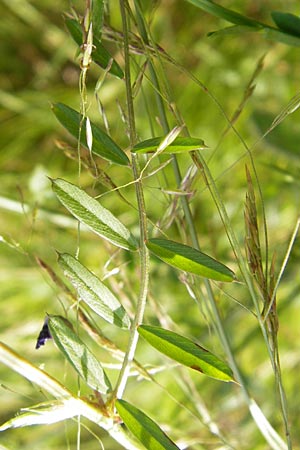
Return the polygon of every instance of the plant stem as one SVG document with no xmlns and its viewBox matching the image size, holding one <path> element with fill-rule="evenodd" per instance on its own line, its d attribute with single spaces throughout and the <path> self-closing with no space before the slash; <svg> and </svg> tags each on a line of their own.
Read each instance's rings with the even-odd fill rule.
<svg viewBox="0 0 300 450">
<path fill-rule="evenodd" d="M 137 303 L 135 316 L 132 322 L 130 332 L 130 336 L 127 349 L 119 375 L 113 394 L 113 398 L 121 398 L 125 389 L 129 373 L 131 363 L 134 357 L 135 352 L 139 336 L 137 329 L 138 325 L 142 322 L 145 308 L 149 282 L 149 253 L 146 246 L 147 234 L 147 223 L 142 182 L 140 179 L 140 171 L 138 161 L 136 155 L 132 153 L 132 168 L 134 180 L 136 180 L 135 185 L 139 216 L 140 240 L 140 270 L 141 276 L 139 297 Z M 127 102 L 129 126 L 130 138 L 130 144 L 132 148 L 136 141 L 136 133 L 132 92 L 131 87 L 130 64 L 128 34 L 128 27 L 125 6 L 125 0 L 120 0 L 120 8 L 122 18 L 124 41 L 125 77 Z"/>
<path fill-rule="evenodd" d="M 272 366 L 274 367 L 274 356 L 269 344 L 268 335 L 260 312 L 260 308 L 252 281 L 243 258 L 238 241 L 233 230 L 225 208 L 220 198 L 217 188 L 209 170 L 202 156 L 199 152 L 192 152 L 192 158 L 196 166 L 202 174 L 209 189 L 213 199 L 216 205 L 227 234 L 241 271 L 254 305 L 259 325 L 267 347 Z M 281 449 L 286 448 L 285 444 L 280 437 L 266 420 L 262 421 L 262 414 L 250 396 L 237 365 L 229 344 L 229 341 L 222 323 L 216 303 L 214 298 L 209 296 L 210 304 L 214 313 L 219 335 L 231 367 L 237 380 L 240 384 L 245 399 L 248 405 L 251 415 L 267 441 L 273 449 Z M 290 450 L 289 434 L 287 434 L 288 447 Z"/>
<path fill-rule="evenodd" d="M 245 400 L 248 405 L 251 414 L 258 427 L 271 447 L 275 449 L 282 449 L 286 447 L 283 442 L 265 418 L 263 423 L 260 423 L 260 419 L 264 416 L 255 402 L 251 399 L 242 376 L 235 360 L 226 331 L 223 325 L 211 285 L 210 281 L 205 278 L 204 283 L 206 290 L 208 299 L 214 318 L 218 335 L 228 359 L 230 365 L 235 375 L 236 380 L 240 383 Z M 170 131 L 163 101 L 160 95 L 160 88 L 158 79 L 150 55 L 149 58 L 149 71 L 151 80 L 153 84 L 161 122 L 163 129 L 166 134 Z M 181 200 L 182 206 L 193 246 L 200 250 L 199 244 L 192 215 L 187 198 L 182 195 Z M 141 11 L 140 0 L 135 0 L 138 27 L 142 38 L 145 44 L 149 45 L 149 40 L 146 28 Z M 226 212 L 218 196 L 217 190 L 215 187 L 213 197 L 217 196 L 219 202 L 215 204 L 221 205 L 222 212 L 221 216 L 226 217 L 229 227 L 229 239 L 235 250 L 237 244 Z M 256 309 L 256 313 L 260 313 L 258 303 L 255 292 L 245 265 L 244 264 L 242 271 L 247 280 Z M 172 163 L 177 185 L 180 186 L 182 179 L 177 159 L 173 154 Z M 265 341 L 268 342 L 266 331 L 261 319 L 260 314 L 258 314 L 260 325 Z M 207 89 L 200 83 L 202 88 L 207 92 L 223 113 L 223 109 L 215 97 L 211 95 Z M 238 259 L 243 264 L 243 259 L 240 252 Z M 270 357 L 272 361 L 271 349 L 268 347 Z M 206 171 L 201 171 L 206 177 Z"/>
</svg>

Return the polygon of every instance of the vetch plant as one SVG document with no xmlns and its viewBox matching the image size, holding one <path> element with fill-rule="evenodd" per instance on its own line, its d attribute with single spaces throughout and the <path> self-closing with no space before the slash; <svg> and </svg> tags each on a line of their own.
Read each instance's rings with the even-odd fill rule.
<svg viewBox="0 0 300 450">
<path fill-rule="evenodd" d="M 78 223 L 78 246 L 74 255 L 65 250 L 57 252 L 58 264 L 65 281 L 45 261 L 38 261 L 69 301 L 68 314 L 48 314 L 36 344 L 37 350 L 48 341 L 53 342 L 78 378 L 78 389 L 76 393 L 3 343 L 0 347 L 0 361 L 47 392 L 52 399 L 23 410 L 0 427 L 1 432 L 11 428 L 58 423 L 67 419 L 78 419 L 77 447 L 80 448 L 81 417 L 106 430 L 119 448 L 144 449 L 200 448 L 208 436 L 214 439 L 215 447 L 240 448 L 236 442 L 235 432 L 227 429 L 222 410 L 222 396 L 229 392 L 244 414 L 252 417 L 251 426 L 260 434 L 256 441 L 275 450 L 292 449 L 292 440 L 280 363 L 278 340 L 279 324 L 276 295 L 282 272 L 276 277 L 274 255 L 269 262 L 269 244 L 263 198 L 251 148 L 246 145 L 234 126 L 238 116 L 231 120 L 211 92 L 197 78 L 196 82 L 213 101 L 225 119 L 227 130 L 239 139 L 248 157 L 244 214 L 245 224 L 245 244 L 239 239 L 206 153 L 210 149 L 202 137 L 190 137 L 189 128 L 174 105 L 163 70 L 163 63 L 174 64 L 173 59 L 153 41 L 145 7 L 139 0 L 128 2 L 120 0 L 118 9 L 121 28 L 118 32 L 110 25 L 105 1 L 86 1 L 83 18 L 74 13 L 65 17 L 66 26 L 81 55 L 79 83 L 80 104 L 77 109 L 61 102 L 52 103 L 52 112 L 75 147 L 78 159 L 78 180 L 76 184 L 64 178 L 51 178 L 52 190 L 59 202 Z M 229 328 L 222 311 L 221 297 L 237 297 L 236 306 L 243 305 L 245 294 L 249 300 L 244 306 L 259 333 L 273 370 L 281 421 L 278 430 L 263 412 L 241 367 L 230 335 L 239 332 Z M 272 13 L 277 29 L 207 1 L 189 0 L 193 5 L 247 30 L 264 31 L 268 37 L 298 46 L 297 18 L 288 14 Z M 122 288 L 131 294 L 130 300 L 80 259 L 82 230 L 92 234 L 96 246 L 110 250 L 112 259 L 117 255 L 135 265 L 124 278 Z M 215 239 L 220 240 L 227 249 L 218 256 L 218 244 L 202 252 L 200 228 L 192 200 L 197 182 L 208 193 L 221 225 Z M 169 273 L 179 295 L 182 285 L 187 289 L 186 302 L 197 307 L 192 326 L 184 309 L 178 323 L 164 312 L 152 291 L 154 284 L 163 285 Z M 112 137 L 100 98 L 109 77 L 115 77 L 122 86 L 125 96 L 121 110 L 126 129 L 122 138 Z M 137 99 L 148 108 L 148 96 L 156 101 L 159 133 L 148 110 L 149 128 L 145 133 L 137 127 Z M 113 199 L 109 208 L 107 198 L 93 195 L 83 181 L 84 172 L 107 187 L 105 193 L 125 206 L 127 214 L 117 214 Z M 158 405 L 151 410 L 146 400 L 150 396 L 152 387 L 162 391 L 161 402 L 171 401 L 179 417 L 165 417 Z M 213 418 L 203 400 L 199 382 L 212 391 L 220 408 L 219 422 Z M 122 63 L 113 58 L 102 41 L 103 32 L 117 43 L 122 54 Z M 94 64 L 101 70 L 92 98 L 89 88 L 89 74 Z M 94 100 L 105 126 L 100 126 L 88 113 Z M 176 382 L 177 391 L 157 379 L 160 373 Z M 155 180 L 160 184 L 161 194 L 148 196 L 148 189 Z M 141 362 L 138 345 L 156 362 Z M 100 331 L 98 321 L 116 336 L 116 341 Z M 273 121 L 269 131 L 276 127 L 295 107 Z M 104 348 L 109 354 L 110 362 L 99 359 L 98 350 Z M 144 395 L 135 396 L 134 388 L 144 382 Z M 118 361 L 116 377 L 112 376 L 112 362 L 115 357 Z M 160 211 L 157 220 L 151 213 L 154 204 Z M 171 294 L 175 309 L 177 292 L 175 287 Z M 207 322 L 209 333 L 202 333 L 203 324 Z M 125 182 L 117 182 L 114 169 Z M 81 395 L 82 385 L 90 396 Z M 248 88 L 246 96 L 251 96 L 254 89 Z M 264 224 L 262 234 L 259 225 L 261 218 Z M 150 135 L 147 139 L 139 138 L 142 134 Z M 296 223 L 294 239 L 300 226 Z M 251 376 L 255 377 L 255 362 Z M 130 215 L 131 224 L 125 224 Z"/>
</svg>

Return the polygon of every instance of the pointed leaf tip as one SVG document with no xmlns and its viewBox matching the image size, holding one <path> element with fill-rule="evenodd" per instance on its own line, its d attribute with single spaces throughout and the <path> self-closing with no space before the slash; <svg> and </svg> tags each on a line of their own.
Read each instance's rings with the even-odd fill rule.
<svg viewBox="0 0 300 450">
<path fill-rule="evenodd" d="M 99 202 L 77 186 L 62 179 L 54 179 L 56 180 L 51 180 L 53 189 L 59 200 L 80 222 L 88 226 L 92 231 L 119 247 L 129 250 L 136 250 L 138 245 L 135 239 L 128 229 L 108 210 L 102 206 Z"/>
<path fill-rule="evenodd" d="M 171 331 L 159 327 L 146 325 L 139 325 L 138 330 L 139 334 L 145 338 L 152 346 L 162 353 L 176 361 L 192 369 L 211 377 L 225 382 L 234 381 L 232 370 L 224 362 L 204 348 L 187 338 Z"/>
<path fill-rule="evenodd" d="M 233 281 L 235 278 L 233 271 L 223 264 L 209 256 L 192 247 L 166 239 L 153 238 L 148 240 L 146 244 L 150 251 L 162 260 L 172 266 L 178 269 L 211 279 L 218 281 L 229 282 Z"/>
</svg>

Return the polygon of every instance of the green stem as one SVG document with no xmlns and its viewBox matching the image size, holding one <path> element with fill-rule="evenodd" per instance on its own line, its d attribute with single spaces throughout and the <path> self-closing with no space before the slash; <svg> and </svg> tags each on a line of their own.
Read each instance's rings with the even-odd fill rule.
<svg viewBox="0 0 300 450">
<path fill-rule="evenodd" d="M 145 243 L 147 240 L 147 222 L 142 183 L 140 179 L 140 171 L 136 155 L 132 153 L 132 168 L 134 180 L 136 180 L 135 185 L 139 216 L 140 240 L 140 270 L 141 276 L 139 297 L 137 303 L 135 316 L 132 322 L 127 350 L 124 358 L 117 382 L 113 394 L 113 398 L 121 398 L 124 392 L 128 378 L 131 363 L 134 357 L 135 352 L 139 336 L 137 329 L 138 325 L 142 322 L 145 310 L 149 281 L 149 253 Z M 130 135 L 130 141 L 131 147 L 136 143 L 136 133 L 134 113 L 133 100 L 131 87 L 130 64 L 128 33 L 128 26 L 124 0 L 120 0 L 120 7 L 123 27 L 124 43 L 125 73 L 125 77 L 127 101 L 128 115 Z"/>
<path fill-rule="evenodd" d="M 192 158 L 196 166 L 204 177 L 207 186 L 218 209 L 222 221 L 238 263 L 243 277 L 247 286 L 255 308 L 256 314 L 268 351 L 271 362 L 274 368 L 274 356 L 269 344 L 268 335 L 260 311 L 260 307 L 252 280 L 248 271 L 236 237 L 227 214 L 227 212 L 220 198 L 217 188 L 209 170 L 202 156 L 199 152 L 192 152 Z M 243 394 L 252 415 L 259 428 L 272 448 L 285 448 L 285 444 L 282 442 L 280 437 L 276 435 L 267 423 L 263 428 L 260 422 L 260 417 L 257 413 L 257 407 L 253 408 L 253 401 L 250 396 L 239 370 L 229 344 L 229 341 L 222 323 L 216 303 L 213 297 L 209 297 L 210 303 L 215 316 L 217 326 L 222 343 L 227 355 L 228 360 L 238 382 L 240 383 Z M 290 448 L 290 439 L 288 431 L 286 434 L 289 450 Z M 281 384 L 278 385 L 282 388 Z"/>
<path fill-rule="evenodd" d="M 226 354 L 230 365 L 235 375 L 236 380 L 240 383 L 245 400 L 247 403 L 252 416 L 258 427 L 272 448 L 284 448 L 284 444 L 265 419 L 264 425 L 259 423 L 262 415 L 259 408 L 250 397 L 241 373 L 236 363 L 230 344 L 229 339 L 225 330 L 213 292 L 210 281 L 205 278 L 204 282 L 207 294 L 209 304 L 213 313 L 217 332 Z M 151 58 L 149 54 L 149 70 L 150 76 L 155 92 L 161 123 L 165 133 L 170 132 L 169 127 L 162 98 L 160 95 L 160 88 L 158 79 Z M 200 250 L 199 244 L 192 215 L 187 198 L 182 195 L 181 201 L 186 221 L 189 228 L 189 232 L 193 246 Z M 265 341 L 268 342 L 265 328 L 260 317 L 259 307 L 254 289 L 248 274 L 247 270 L 244 266 L 242 271 L 246 279 L 251 292 L 251 296 L 254 302 L 256 311 L 260 320 L 259 321 Z M 149 45 L 149 40 L 146 28 L 141 11 L 140 0 L 135 0 L 138 27 L 142 38 L 145 44 Z M 180 186 L 182 178 L 176 156 L 173 155 L 172 163 L 177 185 Z M 230 227 L 229 235 L 234 238 L 229 220 L 226 212 L 221 201 L 218 203 L 227 223 Z M 228 120 L 221 106 L 215 97 L 211 95 L 202 83 L 200 83 L 202 88 L 207 92 L 223 113 Z M 216 187 L 214 190 L 214 197 L 219 199 Z M 240 252 L 238 260 L 243 264 L 243 259 Z M 239 246 L 233 245 L 233 248 L 238 248 L 239 252 Z M 270 357 L 272 361 L 272 357 L 269 350 Z"/>
</svg>

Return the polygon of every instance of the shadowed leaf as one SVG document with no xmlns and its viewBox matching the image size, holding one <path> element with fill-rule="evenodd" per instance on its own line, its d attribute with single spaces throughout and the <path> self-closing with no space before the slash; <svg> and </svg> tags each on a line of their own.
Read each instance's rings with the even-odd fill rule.
<svg viewBox="0 0 300 450">
<path fill-rule="evenodd" d="M 125 76 L 121 68 L 118 64 L 112 57 L 105 47 L 101 43 L 97 36 L 97 29 L 95 34 L 95 28 L 93 28 L 94 36 L 93 41 L 92 60 L 101 67 L 105 70 L 111 62 L 111 65 L 109 72 L 113 75 L 121 79 Z M 72 38 L 79 47 L 83 44 L 83 35 L 82 28 L 79 22 L 75 19 L 69 17 L 65 17 L 65 22 L 69 32 Z M 93 2 L 93 4 L 99 2 Z"/>
<path fill-rule="evenodd" d="M 101 393 L 105 394 L 111 390 L 111 385 L 101 365 L 94 355 L 74 332 L 70 323 L 65 318 L 58 316 L 50 315 L 48 321 L 50 332 L 57 346 L 62 352 L 76 371 L 89 387 L 96 390 Z"/>
<path fill-rule="evenodd" d="M 94 154 L 119 165 L 129 165 L 129 159 L 119 146 L 104 132 L 96 125 L 90 122 L 90 126 L 92 134 L 92 146 L 91 150 Z M 61 103 L 54 103 L 52 107 L 53 112 L 58 120 L 71 135 L 78 140 L 80 135 L 80 141 L 83 146 L 88 149 L 87 137 L 86 136 L 86 119 L 84 119 L 82 115 L 73 109 L 66 105 Z"/>
<path fill-rule="evenodd" d="M 161 429 L 153 420 L 140 410 L 131 404 L 123 400 L 116 400 L 116 407 L 119 414 L 127 427 L 142 443 L 148 450 L 174 450 L 179 448 L 175 444 Z"/>
</svg>

